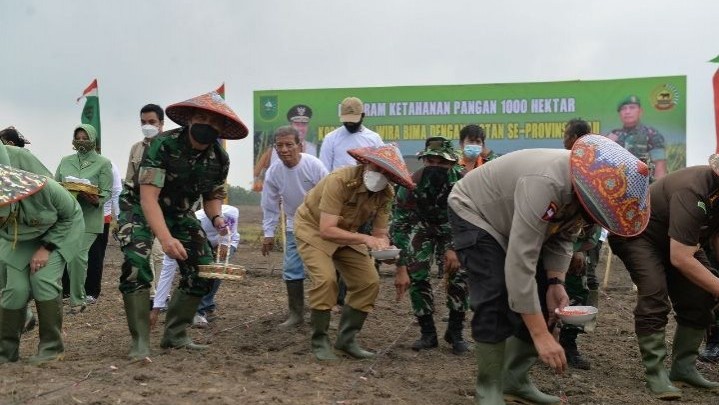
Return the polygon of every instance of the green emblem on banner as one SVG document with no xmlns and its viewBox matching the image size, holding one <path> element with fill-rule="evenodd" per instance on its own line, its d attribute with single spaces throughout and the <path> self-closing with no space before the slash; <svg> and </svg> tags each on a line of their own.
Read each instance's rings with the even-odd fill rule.
<svg viewBox="0 0 719 405">
<path fill-rule="evenodd" d="M 271 121 L 277 118 L 278 114 L 278 101 L 277 96 L 260 96 L 260 116 L 263 120 L 267 121 Z"/>
</svg>

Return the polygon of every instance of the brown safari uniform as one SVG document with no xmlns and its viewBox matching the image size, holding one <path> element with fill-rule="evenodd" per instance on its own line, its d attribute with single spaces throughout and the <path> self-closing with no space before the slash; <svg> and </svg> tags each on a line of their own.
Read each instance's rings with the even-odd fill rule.
<svg viewBox="0 0 719 405">
<path fill-rule="evenodd" d="M 390 205 L 394 195 L 392 187 L 388 186 L 382 191 L 375 193 L 368 191 L 363 182 L 363 165 L 357 165 L 336 170 L 324 178 L 307 194 L 303 203 L 296 211 L 294 226 L 299 252 L 304 262 L 312 284 L 309 293 L 309 304 L 312 309 L 321 310 L 330 310 L 336 303 L 338 288 L 335 266 L 347 284 L 348 292 L 346 304 L 359 311 L 368 312 L 372 310 L 379 290 L 379 277 L 365 245 L 341 245 L 322 239 L 319 230 L 320 214 L 323 212 L 341 217 L 337 227 L 352 232 L 357 232 L 359 227 L 374 217 L 373 229 L 383 229 L 388 228 Z"/>
</svg>

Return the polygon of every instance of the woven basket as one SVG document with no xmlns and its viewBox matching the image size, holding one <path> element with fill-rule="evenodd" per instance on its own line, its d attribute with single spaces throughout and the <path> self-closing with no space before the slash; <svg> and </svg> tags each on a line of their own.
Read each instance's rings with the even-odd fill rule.
<svg viewBox="0 0 719 405">
<path fill-rule="evenodd" d="M 198 265 L 199 271 L 198 273 L 199 277 L 215 279 L 239 281 L 243 279 L 246 272 L 245 266 L 231 264 L 219 263 L 215 263 L 207 265 Z"/>
<path fill-rule="evenodd" d="M 70 182 L 62 182 L 61 185 L 69 191 L 82 192 L 94 195 L 99 195 L 99 189 L 97 186 L 80 183 Z"/>
</svg>

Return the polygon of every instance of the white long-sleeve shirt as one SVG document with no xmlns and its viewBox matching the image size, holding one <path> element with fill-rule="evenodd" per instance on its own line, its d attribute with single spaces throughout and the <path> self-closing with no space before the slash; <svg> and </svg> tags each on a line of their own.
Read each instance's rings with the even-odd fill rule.
<svg viewBox="0 0 719 405">
<path fill-rule="evenodd" d="M 330 173 L 331 172 L 343 167 L 356 165 L 357 163 L 353 157 L 347 153 L 348 150 L 362 147 L 373 146 L 380 146 L 384 144 L 379 134 L 376 133 L 363 126 L 361 130 L 355 133 L 350 133 L 344 126 L 340 126 L 325 137 L 321 145 L 320 152 L 320 159 Z"/>
<path fill-rule="evenodd" d="M 280 161 L 270 166 L 265 176 L 265 181 L 262 193 L 261 204 L 263 211 L 263 229 L 265 237 L 273 237 L 280 218 L 280 200 L 284 207 L 287 231 L 293 231 L 293 219 L 297 208 L 302 204 L 305 194 L 319 182 L 329 172 L 318 158 L 301 152 L 299 164 L 291 168 Z"/>
<path fill-rule="evenodd" d="M 116 165 L 112 161 L 111 163 L 113 182 L 111 192 L 111 196 L 105 203 L 103 207 L 103 213 L 105 217 L 113 213 L 116 219 L 119 214 L 119 197 L 122 191 L 122 179 L 119 171 Z"/>
<path fill-rule="evenodd" d="M 237 249 L 241 238 L 238 231 L 239 210 L 235 207 L 222 204 L 222 214 L 228 227 L 230 238 L 230 245 Z M 221 243 L 225 244 L 228 236 L 221 236 L 217 230 L 213 225 L 203 209 L 201 209 L 195 212 L 195 215 L 200 222 L 203 229 L 207 235 L 208 240 L 213 248 Z"/>
</svg>

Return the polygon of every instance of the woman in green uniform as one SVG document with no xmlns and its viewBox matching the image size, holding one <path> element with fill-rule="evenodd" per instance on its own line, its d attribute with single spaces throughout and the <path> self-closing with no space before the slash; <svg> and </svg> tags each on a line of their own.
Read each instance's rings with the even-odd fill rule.
<svg viewBox="0 0 719 405">
<path fill-rule="evenodd" d="M 67 268 L 69 277 L 70 297 L 70 313 L 75 313 L 85 309 L 85 294 L 84 285 L 87 272 L 88 254 L 89 249 L 99 234 L 103 233 L 104 227 L 104 220 L 103 205 L 110 195 L 113 181 L 111 164 L 109 160 L 96 152 L 96 143 L 97 137 L 95 128 L 87 124 L 83 124 L 76 127 L 73 133 L 73 146 L 77 153 L 63 157 L 56 171 L 55 180 L 62 183 L 69 176 L 89 180 L 91 184 L 98 187 L 99 195 L 82 192 L 77 193 L 77 199 L 82 210 L 85 224 L 85 233 L 81 236 L 82 242 L 79 253 L 74 260 L 68 262 Z"/>
<path fill-rule="evenodd" d="M 30 359 L 32 363 L 39 364 L 61 358 L 64 351 L 62 336 L 61 288 L 58 281 L 67 262 L 73 260 L 79 249 L 84 226 L 83 217 L 79 205 L 71 195 L 57 183 L 49 178 L 0 164 L 0 272 L 6 275 L 6 283 L 0 298 L 0 363 L 18 361 L 20 336 L 25 319 L 25 309 L 30 295 L 35 299 L 38 313 L 40 342 L 38 348 L 38 354 Z"/>
</svg>

